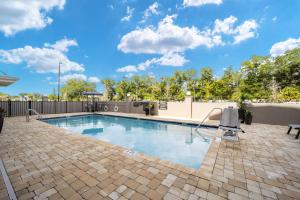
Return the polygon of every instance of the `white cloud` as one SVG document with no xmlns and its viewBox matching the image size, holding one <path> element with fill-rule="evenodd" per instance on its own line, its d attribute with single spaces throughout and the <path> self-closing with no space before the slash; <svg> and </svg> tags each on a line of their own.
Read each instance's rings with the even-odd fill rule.
<svg viewBox="0 0 300 200">
<path fill-rule="evenodd" d="M 214 46 L 213 41 L 205 32 L 201 32 L 195 27 L 180 27 L 174 24 L 173 22 L 176 15 L 166 16 L 163 20 L 159 22 L 158 27 L 156 28 L 149 26 L 143 29 L 137 29 L 133 31 L 128 33 L 122 37 L 120 42 L 117 48 L 125 53 L 133 53 L 140 54 L 138 53 L 157 54 L 165 54 L 171 52 L 182 52 L 188 49 L 193 49 L 199 46 L 205 46 L 210 47 Z"/>
<path fill-rule="evenodd" d="M 213 34 L 217 34 L 221 33 L 228 34 L 233 34 L 234 32 L 234 25 L 235 23 L 238 19 L 236 17 L 232 16 L 229 17 L 224 19 L 225 20 L 216 19 L 215 22 L 215 26 L 213 32 Z"/>
<path fill-rule="evenodd" d="M 258 25 L 256 21 L 254 20 L 247 20 L 241 25 L 237 27 L 234 31 L 234 44 L 237 44 L 248 39 L 255 37 L 257 33 L 256 32 Z"/>
<path fill-rule="evenodd" d="M 182 66 L 188 62 L 183 55 L 176 53 L 168 53 L 164 55 L 160 58 L 156 60 L 158 61 L 155 63 L 158 63 L 159 65 L 166 66 L 171 66 L 178 67 Z"/>
<path fill-rule="evenodd" d="M 291 50 L 295 48 L 300 48 L 300 38 L 296 39 L 297 38 L 290 38 L 286 40 L 276 43 L 271 47 L 270 52 L 271 56 L 275 57 L 278 56 L 283 55 L 286 51 Z"/>
<path fill-rule="evenodd" d="M 184 64 L 188 62 L 183 55 L 176 53 L 168 53 L 159 58 L 153 58 L 151 59 L 141 63 L 135 66 L 136 65 L 128 65 L 124 67 L 120 68 L 117 69 L 117 72 L 121 72 L 125 73 L 132 72 L 144 71 L 151 67 L 152 65 L 167 66 L 179 67 L 184 65 Z"/>
<path fill-rule="evenodd" d="M 143 19 L 141 21 L 141 23 L 147 22 L 145 21 L 152 15 L 157 15 L 159 14 L 158 10 L 158 6 L 159 6 L 157 2 L 155 2 L 149 6 L 144 12 Z"/>
<path fill-rule="evenodd" d="M 127 66 L 120 68 L 117 69 L 117 72 L 137 72 L 138 71 L 136 67 L 137 66 L 131 65 L 127 65 Z"/>
<path fill-rule="evenodd" d="M 118 47 L 118 49 L 125 53 L 133 53 L 138 54 L 142 53 L 151 54 L 161 54 L 163 55 L 172 52 L 183 52 L 189 49 L 194 49 L 200 46 L 210 48 L 215 46 L 224 45 L 225 43 L 222 39 L 222 35 L 232 36 L 233 41 L 226 42 L 236 44 L 256 36 L 256 32 L 258 28 L 258 25 L 255 20 L 247 20 L 238 26 L 234 26 L 238 18 L 231 16 L 223 20 L 217 19 L 213 29 L 206 28 L 202 31 L 195 27 L 181 27 L 174 24 L 174 19 L 178 16 L 174 15 L 167 15 L 164 19 L 159 22 L 157 27 L 149 26 L 142 29 L 138 28 L 128 33 L 122 37 Z"/>
<path fill-rule="evenodd" d="M 97 77 L 89 77 L 88 80 L 88 82 L 95 83 L 99 83 L 100 81 L 101 80 Z"/>
<path fill-rule="evenodd" d="M 83 74 L 69 74 L 61 76 L 61 79 L 60 79 L 62 83 L 66 83 L 67 81 L 71 79 L 82 80 L 86 81 L 87 80 L 87 76 Z"/>
<path fill-rule="evenodd" d="M 27 67 L 39 73 L 47 73 L 51 72 L 53 73 L 57 73 L 58 67 L 58 63 L 60 62 L 62 63 L 61 68 L 61 72 L 64 73 L 70 71 L 84 71 L 84 66 L 76 62 L 72 61 L 66 56 L 65 52 L 67 52 L 70 46 L 77 46 L 76 40 L 70 40 L 64 39 L 59 41 L 52 45 L 50 44 L 45 44 L 42 48 L 37 47 L 27 46 L 20 48 L 8 50 L 0 50 L 0 62 L 6 63 L 17 64 L 26 63 Z"/>
<path fill-rule="evenodd" d="M 131 8 L 128 6 L 127 5 L 126 16 L 124 16 L 121 20 L 122 22 L 126 21 L 126 22 L 130 21 L 130 20 L 132 17 L 134 12 L 134 8 Z"/>
<path fill-rule="evenodd" d="M 272 19 L 273 22 L 276 22 L 277 20 L 277 16 L 274 16 Z"/>
<path fill-rule="evenodd" d="M 87 81 L 93 83 L 99 83 L 100 81 L 101 80 L 97 77 L 87 77 L 86 75 L 82 74 L 74 73 L 76 74 L 68 74 L 61 76 L 61 81 L 63 84 L 67 82 L 68 80 L 73 79 Z"/>
<path fill-rule="evenodd" d="M 258 28 L 258 23 L 254 20 L 247 20 L 245 21 L 240 25 L 236 27 L 234 26 L 237 20 L 238 20 L 235 16 L 230 16 L 230 17 L 223 19 L 225 20 L 221 20 L 219 19 L 215 20 L 215 26 L 212 32 L 214 36 L 223 34 L 233 36 L 234 42 L 233 40 L 233 44 L 237 44 L 248 39 L 255 37 L 257 33 L 256 32 Z"/>
<path fill-rule="evenodd" d="M 4 33 L 6 37 L 7 36 L 11 36 L 20 31 L 23 31 L 27 29 L 42 29 L 48 25 L 52 23 L 53 19 L 52 19 L 46 15 L 55 8 L 62 10 L 64 7 L 66 0 L 42 0 L 44 1 L 38 0 L 1 0 L 0 7 L 0 31 Z"/>
<path fill-rule="evenodd" d="M 69 47 L 74 46 L 78 46 L 78 42 L 77 44 L 76 40 L 72 40 L 65 38 L 56 42 L 54 43 L 56 44 L 51 44 L 45 43 L 44 45 L 45 47 L 49 47 L 62 52 L 67 52 L 69 48 Z"/>
<path fill-rule="evenodd" d="M 153 58 L 141 63 L 137 65 L 129 65 L 118 69 L 117 72 L 136 72 L 145 70 L 153 65 L 166 66 L 182 66 L 189 61 L 184 56 L 184 52 L 187 50 L 194 49 L 201 46 L 208 48 L 210 48 L 227 44 L 236 44 L 254 37 L 257 35 L 258 25 L 255 20 L 247 20 L 238 26 L 235 25 L 238 20 L 235 16 L 231 16 L 222 20 L 216 19 L 213 28 L 206 28 L 202 31 L 195 27 L 181 27 L 174 24 L 174 19 L 178 16 L 174 15 L 168 15 L 158 23 L 157 27 L 149 26 L 142 28 L 138 28 L 126 34 L 122 37 L 118 47 L 119 50 L 125 53 L 146 54 L 158 54 L 163 55 L 159 58 Z M 226 42 L 222 37 L 227 35 Z"/>
<path fill-rule="evenodd" d="M 186 7 L 196 7 L 208 4 L 214 4 L 219 5 L 224 1 L 220 0 L 184 0 L 183 2 L 183 6 Z"/>
</svg>

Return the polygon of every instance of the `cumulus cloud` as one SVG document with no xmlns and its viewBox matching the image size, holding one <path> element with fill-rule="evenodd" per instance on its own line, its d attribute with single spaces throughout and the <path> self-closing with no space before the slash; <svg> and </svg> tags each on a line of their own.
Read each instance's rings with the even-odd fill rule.
<svg viewBox="0 0 300 200">
<path fill-rule="evenodd" d="M 101 80 L 97 77 L 87 77 L 86 75 L 82 74 L 74 73 L 76 74 L 68 74 L 61 76 L 61 81 L 62 83 L 66 83 L 68 80 L 73 79 L 87 81 L 93 83 L 99 83 L 100 81 Z"/>
<path fill-rule="evenodd" d="M 276 43 L 271 47 L 270 52 L 271 56 L 275 57 L 278 56 L 283 55 L 286 51 L 291 50 L 295 48 L 300 48 L 300 38 L 288 38 L 290 39 Z"/>
<path fill-rule="evenodd" d="M 174 53 L 170 52 L 172 53 L 168 53 L 164 55 L 158 59 L 157 59 L 156 63 L 157 63 L 162 66 L 171 66 L 178 67 L 182 66 L 188 62 L 188 60 L 182 55 L 178 53 Z"/>
<path fill-rule="evenodd" d="M 128 6 L 127 5 L 126 16 L 124 16 L 121 20 L 122 22 L 126 22 L 130 21 L 130 20 L 132 17 L 134 12 L 134 8 L 131 8 Z"/>
<path fill-rule="evenodd" d="M 188 62 L 183 55 L 176 53 L 168 53 L 159 58 L 154 58 L 141 63 L 137 65 L 128 65 L 124 67 L 120 68 L 117 69 L 117 72 L 121 72 L 125 73 L 143 71 L 147 70 L 147 69 L 153 65 L 165 66 L 169 66 L 178 67 L 182 66 L 186 63 Z"/>
<path fill-rule="evenodd" d="M 71 79 L 82 80 L 86 81 L 87 80 L 87 76 L 83 74 L 68 74 L 61 76 L 61 77 L 60 79 L 62 83 L 66 83 L 67 81 Z"/>
<path fill-rule="evenodd" d="M 47 73 L 51 72 L 53 73 L 57 73 L 58 63 L 60 62 L 62 63 L 61 68 L 61 72 L 63 73 L 71 71 L 84 71 L 84 66 L 76 62 L 70 60 L 65 53 L 67 52 L 70 46 L 78 46 L 77 42 L 74 40 L 63 39 L 63 40 L 58 41 L 54 44 L 44 44 L 44 46 L 40 48 L 39 47 L 25 46 L 25 47 L 8 50 L 0 50 L 0 62 L 14 64 L 19 64 L 26 63 L 27 67 L 39 73 Z"/>
<path fill-rule="evenodd" d="M 256 32 L 258 25 L 256 21 L 254 20 L 248 20 L 246 21 L 235 29 L 234 32 L 234 44 L 237 44 L 248 39 L 255 37 L 257 33 Z"/>
<path fill-rule="evenodd" d="M 45 43 L 44 45 L 45 47 L 49 47 L 62 52 L 67 52 L 69 49 L 69 47 L 74 46 L 78 46 L 78 42 L 77 44 L 76 40 L 72 40 L 65 38 L 63 39 L 58 41 L 53 44 Z"/>
<path fill-rule="evenodd" d="M 183 2 L 183 6 L 186 7 L 196 7 L 208 4 L 213 4 L 220 5 L 222 2 L 222 0 L 184 0 Z"/>
<path fill-rule="evenodd" d="M 149 17 L 153 15 L 157 15 L 159 14 L 158 10 L 158 6 L 159 6 L 157 2 L 155 2 L 149 6 L 144 12 L 143 19 L 142 18 L 141 23 L 147 22 L 146 21 Z"/>
<path fill-rule="evenodd" d="M 47 14 L 52 10 L 56 8 L 62 10 L 64 7 L 66 0 L 42 0 L 44 1 L 36 0 L 1 0 L 0 7 L 0 31 L 4 33 L 5 36 L 10 36 L 20 31 L 23 31 L 29 29 L 42 29 L 48 25 L 52 23 L 53 19 L 50 18 Z"/>
<path fill-rule="evenodd" d="M 217 19 L 213 29 L 209 29 L 207 28 L 201 31 L 196 27 L 181 27 L 174 24 L 174 19 L 178 16 L 174 15 L 167 15 L 164 19 L 159 22 L 157 27 L 148 26 L 143 29 L 139 28 L 128 33 L 122 37 L 118 47 L 118 49 L 125 53 L 133 53 L 138 54 L 142 53 L 151 54 L 165 54 L 171 52 L 183 52 L 189 49 L 194 49 L 200 46 L 203 46 L 209 48 L 220 45 L 224 45 L 224 41 L 222 39 L 222 35 L 233 36 L 233 43 L 236 44 L 256 36 L 258 25 L 255 20 L 247 20 L 238 26 L 234 26 L 238 18 L 231 16 L 223 20 Z"/>
<path fill-rule="evenodd" d="M 225 20 L 221 20 L 219 19 L 215 20 L 215 26 L 212 32 L 212 35 L 222 35 L 220 34 L 228 35 L 232 36 L 234 40 L 232 44 L 237 44 L 241 42 L 254 37 L 257 35 L 258 23 L 254 20 L 252 19 L 244 21 L 241 25 L 234 27 L 236 26 L 234 26 L 238 19 L 234 16 L 230 16 L 230 17 L 223 19 Z"/>
<path fill-rule="evenodd" d="M 97 77 L 89 77 L 88 80 L 88 82 L 97 83 L 101 82 L 99 81 L 101 80 Z"/>
<path fill-rule="evenodd" d="M 174 15 L 168 15 L 161 21 L 159 23 L 157 28 L 148 26 L 142 29 L 137 29 L 132 31 L 123 36 L 117 48 L 125 53 L 134 53 L 138 54 L 142 53 L 151 54 L 164 54 L 170 52 L 182 52 L 188 49 L 193 49 L 201 45 L 209 47 L 213 47 L 213 40 L 203 32 L 201 32 L 195 27 L 181 27 L 174 24 L 174 19 L 178 16 Z"/>
<path fill-rule="evenodd" d="M 189 61 L 185 59 L 184 52 L 201 46 L 203 47 L 210 48 L 227 44 L 237 44 L 254 37 L 257 35 L 258 23 L 254 20 L 250 19 L 245 21 L 239 25 L 235 25 L 238 20 L 235 16 L 230 16 L 222 20 L 217 18 L 212 28 L 207 27 L 200 31 L 197 27 L 182 27 L 175 24 L 174 21 L 178 15 L 168 15 L 158 23 L 157 27 L 151 26 L 147 26 L 143 28 L 138 28 L 126 34 L 122 37 L 118 47 L 119 50 L 125 53 L 146 54 L 158 54 L 163 55 L 159 58 L 153 58 L 137 65 L 129 65 L 117 70 L 119 72 L 135 72 L 147 69 L 150 65 L 173 66 L 182 66 Z"/>
<path fill-rule="evenodd" d="M 131 65 L 127 65 L 127 66 L 120 68 L 117 69 L 117 72 L 127 72 L 125 73 L 130 72 L 137 72 L 138 71 L 136 67 L 137 66 Z"/>
</svg>

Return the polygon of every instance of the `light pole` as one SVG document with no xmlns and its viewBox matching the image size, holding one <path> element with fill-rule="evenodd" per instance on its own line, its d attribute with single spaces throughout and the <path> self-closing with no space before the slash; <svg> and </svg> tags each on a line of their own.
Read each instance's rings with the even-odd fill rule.
<svg viewBox="0 0 300 200">
<path fill-rule="evenodd" d="M 58 101 L 60 101 L 60 83 L 61 69 L 61 64 L 63 63 L 59 62 L 58 71 Z"/>
</svg>

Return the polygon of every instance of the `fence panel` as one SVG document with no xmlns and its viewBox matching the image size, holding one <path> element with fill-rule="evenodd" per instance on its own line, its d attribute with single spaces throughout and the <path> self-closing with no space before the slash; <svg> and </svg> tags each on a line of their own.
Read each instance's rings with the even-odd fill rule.
<svg viewBox="0 0 300 200">
<path fill-rule="evenodd" d="M 82 102 L 68 101 L 70 102 L 64 101 L 60 102 L 54 101 L 0 101 L 0 105 L 6 112 L 6 116 L 25 116 L 27 109 L 31 108 L 42 114 L 70 113 L 75 112 L 86 112 L 87 110 L 91 111 L 90 106 L 91 108 L 92 102 Z M 96 111 L 118 112 L 129 113 L 133 113 L 144 114 L 143 107 L 142 103 L 134 102 L 107 102 L 101 101 L 103 102 L 95 102 L 94 107 Z"/>
<path fill-rule="evenodd" d="M 42 105 L 43 107 L 43 102 L 41 101 L 32 101 L 31 104 L 31 109 L 33 109 L 37 111 L 39 113 L 43 114 L 43 109 Z"/>
<path fill-rule="evenodd" d="M 67 102 L 67 112 L 71 112 L 69 113 L 76 112 L 83 112 L 84 110 L 84 102 Z"/>
<path fill-rule="evenodd" d="M 43 114 L 54 114 L 56 113 L 55 102 L 43 102 Z"/>
<path fill-rule="evenodd" d="M 26 111 L 28 108 L 28 102 L 22 101 L 11 101 L 10 104 L 10 111 L 9 116 L 24 116 L 26 115 Z"/>
</svg>

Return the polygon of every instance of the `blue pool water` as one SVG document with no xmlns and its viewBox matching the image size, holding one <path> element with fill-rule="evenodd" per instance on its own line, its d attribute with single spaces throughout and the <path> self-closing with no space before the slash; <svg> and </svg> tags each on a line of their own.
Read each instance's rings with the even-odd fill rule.
<svg viewBox="0 0 300 200">
<path fill-rule="evenodd" d="M 84 115 L 86 116 L 81 116 L 61 118 L 56 118 L 44 120 L 46 122 L 53 125 L 67 129 L 73 132 L 92 137 L 104 141 L 130 149 L 134 151 L 176 163 L 192 168 L 199 169 L 202 161 L 210 145 L 211 141 L 196 134 L 195 130 L 195 126 L 172 123 L 136 119 L 101 115 Z"/>
</svg>

